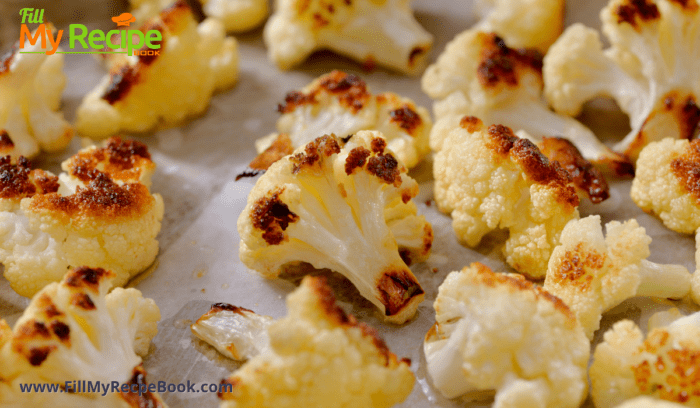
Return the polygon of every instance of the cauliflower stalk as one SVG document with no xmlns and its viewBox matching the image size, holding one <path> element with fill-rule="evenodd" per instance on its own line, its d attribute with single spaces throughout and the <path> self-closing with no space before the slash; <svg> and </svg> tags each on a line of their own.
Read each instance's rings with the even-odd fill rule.
<svg viewBox="0 0 700 408">
<path fill-rule="evenodd" d="M 510 234 L 504 249 L 507 263 L 520 272 L 535 278 L 543 277 L 552 251 L 559 242 L 559 235 L 568 221 L 579 218 L 578 210 L 579 198 L 571 185 L 568 174 L 556 163 L 550 163 L 530 140 L 517 138 L 508 127 L 492 125 L 486 129 L 478 118 L 464 117 L 458 127 L 449 132 L 444 141 L 445 148 L 437 152 L 434 159 L 435 199 L 440 210 L 452 216 L 452 224 L 459 240 L 470 246 L 477 246 L 484 235 L 499 228 L 508 229 Z"/>
<path fill-rule="evenodd" d="M 680 403 L 685 406 L 700 407 L 700 373 L 697 368 L 700 360 L 700 312 L 675 321 L 666 327 L 654 328 L 645 338 L 634 322 L 627 320 L 617 322 L 604 336 L 604 341 L 597 346 L 590 372 L 593 400 L 597 408 L 614 407 L 626 400 L 642 395 Z"/>
<path fill-rule="evenodd" d="M 364 297 L 372 302 L 391 322 L 402 323 L 411 318 L 424 297 L 422 288 L 400 255 L 400 251 L 416 261 L 426 259 L 432 242 L 432 229 L 423 216 L 416 216 L 417 208 L 411 200 L 418 192 L 418 184 L 406 174 L 406 169 L 386 147 L 386 142 L 380 132 L 362 131 L 346 140 L 327 135 L 311 142 L 299 153 L 286 157 L 272 165 L 258 181 L 249 196 L 246 207 L 238 219 L 238 229 L 240 236 L 240 257 L 245 265 L 267 277 L 277 277 L 286 263 L 307 262 L 319 269 L 327 268 L 342 274 L 350 280 Z M 393 235 L 393 228 L 397 229 L 401 242 Z M 401 243 L 415 245 L 402 248 Z"/>
<path fill-rule="evenodd" d="M 60 283 L 51 283 L 36 294 L 12 331 L 0 319 L 0 406 L 9 407 L 46 406 L 66 408 L 95 406 L 120 408 L 149 406 L 154 407 L 165 407 L 158 394 L 147 392 L 140 396 L 136 393 L 108 393 L 102 397 L 103 389 L 96 392 L 55 393 L 21 392 L 18 384 L 56 384 L 62 387 L 73 383 L 73 391 L 79 391 L 73 381 L 89 380 L 109 384 L 113 381 L 132 384 L 147 385 L 141 357 L 147 353 L 151 340 L 157 333 L 157 324 L 161 314 L 153 300 L 143 298 L 139 290 L 118 288 L 108 294 L 116 274 L 102 269 L 79 267 L 69 271 Z"/>
<path fill-rule="evenodd" d="M 642 148 L 650 142 L 666 137 L 692 139 L 700 119 L 698 100 L 700 93 L 700 79 L 695 64 L 700 58 L 700 13 L 696 1 L 650 0 L 611 0 L 601 12 L 604 32 L 612 46 L 604 51 L 597 31 L 579 24 L 569 27 L 551 48 L 544 61 L 545 94 L 555 110 L 561 114 L 577 115 L 586 101 L 598 96 L 612 96 L 623 111 L 629 115 L 631 132 L 612 149 L 635 160 Z"/>
<path fill-rule="evenodd" d="M 331 0 L 327 1 L 315 0 L 276 0 L 275 10 L 265 26 L 264 37 L 270 59 L 281 69 L 289 69 L 301 63 L 317 49 L 329 49 L 367 64 L 379 64 L 409 74 L 417 74 L 422 71 L 427 61 L 427 54 L 432 45 L 433 37 L 414 19 L 409 0 Z"/>
<path fill-rule="evenodd" d="M 440 287 L 434 306 L 436 313 L 436 324 L 427 334 L 424 345 L 428 372 L 435 387 L 448 399 L 472 392 L 496 390 L 494 408 L 518 407 L 563 408 L 580 406 L 586 395 L 587 387 L 586 370 L 590 352 L 589 344 L 579 323 L 571 312 L 559 299 L 536 287 L 518 275 L 496 274 L 483 264 L 475 263 L 459 272 L 450 273 Z"/>
<path fill-rule="evenodd" d="M 410 99 L 401 97 L 393 93 L 371 94 L 366 83 L 358 77 L 338 71 L 334 71 L 316 79 L 301 91 L 294 91 L 287 94 L 283 105 L 279 105 L 279 111 L 282 115 L 276 124 L 278 132 L 256 141 L 256 150 L 264 154 L 283 134 L 291 140 L 284 153 L 288 154 L 312 141 L 320 134 L 350 135 L 362 130 L 376 130 L 382 132 L 388 147 L 404 165 L 410 168 L 415 167 L 429 151 L 428 140 L 432 123 L 429 113 L 425 108 L 416 106 Z M 274 152 L 280 150 L 273 147 Z"/>
<path fill-rule="evenodd" d="M 544 289 L 563 300 L 571 309 L 579 320 L 590 339 L 598 328 L 602 313 L 621 303 L 628 298 L 636 296 L 653 296 L 665 298 L 682 298 L 690 292 L 690 275 L 687 269 L 679 265 L 661 265 L 647 261 L 651 239 L 633 218 L 625 222 L 612 221 L 606 224 L 606 234 L 604 238 L 599 215 L 594 215 L 583 219 L 570 221 L 562 232 L 560 240 L 561 244 L 555 248 L 549 261 Z"/>
<path fill-rule="evenodd" d="M 0 173 L 4 175 L 0 181 L 0 260 L 5 266 L 4 274 L 15 291 L 24 296 L 30 297 L 50 282 L 59 281 L 71 266 L 80 265 L 109 268 L 116 274 L 115 285 L 122 286 L 132 277 L 152 264 L 158 252 L 157 236 L 163 215 L 163 201 L 160 195 L 149 193 L 150 177 L 155 167 L 144 144 L 114 139 L 108 141 L 104 148 L 91 147 L 83 150 L 63 163 L 64 174 L 57 178 L 51 174 L 40 170 L 32 170 L 29 162 L 23 158 L 13 164 L 8 157 L 0 160 Z"/>
<path fill-rule="evenodd" d="M 498 33 L 510 46 L 518 48 L 534 48 L 544 54 L 562 32 L 564 27 L 565 0 L 476 0 L 476 6 L 482 18 L 475 28 L 482 31 Z"/>
<path fill-rule="evenodd" d="M 158 126 L 175 126 L 189 117 L 203 113 L 207 107 L 213 93 L 233 86 L 238 76 L 238 53 L 236 40 L 226 36 L 222 24 L 214 19 L 207 19 L 198 26 L 189 7 L 182 1 L 178 1 L 145 24 L 143 30 L 160 30 L 163 38 L 159 54 L 154 56 L 140 55 L 112 61 L 110 72 L 95 89 L 86 96 L 77 111 L 77 129 L 82 135 L 94 138 L 105 138 L 123 132 L 146 132 Z"/>
<path fill-rule="evenodd" d="M 61 151 L 69 144 L 74 132 L 72 127 L 58 111 L 61 103 L 61 94 L 66 84 L 66 77 L 63 71 L 64 58 L 62 54 L 46 55 L 41 47 L 41 42 L 37 41 L 35 45 L 27 44 L 22 52 L 35 52 L 20 54 L 17 46 L 0 60 L 0 154 L 5 155 L 32 157 L 37 155 L 40 151 L 53 152 Z M 53 26 L 49 23 L 49 30 L 53 30 Z"/>
<path fill-rule="evenodd" d="M 222 355 L 235 360 L 246 360 L 269 350 L 269 338 L 267 330 L 273 321 L 271 317 L 257 314 L 250 310 L 224 303 L 217 303 L 212 305 L 210 310 L 191 325 L 191 330 L 194 335 L 216 348 Z"/>
<path fill-rule="evenodd" d="M 268 0 L 198 0 L 202 5 L 202 10 L 205 16 L 215 18 L 223 23 L 227 32 L 241 32 L 250 30 L 258 26 L 264 21 L 268 14 Z M 132 11 L 138 25 L 140 25 L 149 19 L 155 17 L 164 9 L 171 5 L 175 0 L 129 0 Z"/>
<path fill-rule="evenodd" d="M 422 89 L 432 98 L 436 100 L 433 107 L 436 121 L 430 136 L 430 145 L 433 150 L 440 150 L 450 129 L 454 128 L 465 115 L 478 117 L 487 124 L 501 124 L 516 130 L 523 130 L 529 139 L 538 144 L 542 142 L 543 137 L 562 137 L 572 142 L 585 158 L 610 173 L 621 175 L 629 175 L 633 173 L 632 165 L 624 156 L 615 153 L 598 140 L 593 132 L 574 119 L 552 112 L 543 98 L 542 55 L 534 49 L 511 49 L 504 40 L 497 35 L 476 30 L 467 30 L 449 43 L 436 62 L 427 69 L 422 79 Z"/>
<path fill-rule="evenodd" d="M 658 142 L 652 142 L 642 150 L 637 161 L 636 175 L 633 181 L 631 189 L 631 196 L 634 202 L 643 210 L 658 215 L 665 226 L 675 231 L 688 234 L 695 232 L 700 226 L 700 188 L 698 182 L 698 175 L 700 171 L 700 140 L 689 141 L 666 138 Z"/>
<path fill-rule="evenodd" d="M 305 277 L 299 288 L 287 297 L 288 316 L 275 322 L 269 328 L 270 350 L 251 359 L 221 384 L 231 384 L 231 390 L 221 394 L 221 408 L 241 408 L 245 407 L 268 408 L 314 407 L 335 408 L 365 407 L 372 408 L 390 407 L 404 400 L 413 388 L 414 378 L 408 363 L 392 354 L 373 329 L 345 314 L 335 303 L 333 293 L 322 278 Z"/>
</svg>

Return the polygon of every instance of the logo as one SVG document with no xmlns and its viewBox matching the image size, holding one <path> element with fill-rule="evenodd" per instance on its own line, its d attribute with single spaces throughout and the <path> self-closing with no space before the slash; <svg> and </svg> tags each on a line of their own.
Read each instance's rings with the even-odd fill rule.
<svg viewBox="0 0 700 408">
<path fill-rule="evenodd" d="M 19 43 L 20 53 L 43 53 L 47 55 L 60 54 L 126 54 L 130 56 L 135 55 L 160 55 L 162 33 L 155 29 L 144 32 L 140 30 L 111 30 L 106 33 L 98 29 L 89 31 L 85 25 L 79 24 L 70 24 L 68 30 L 68 47 L 73 50 L 80 44 L 85 49 L 97 49 L 103 51 L 58 51 L 59 46 L 65 30 L 54 30 L 53 26 L 44 22 L 44 9 L 24 8 L 19 11 L 21 23 Z M 118 26 L 128 27 L 136 19 L 129 13 L 124 13 L 111 19 Z M 25 47 L 27 42 L 33 46 L 40 42 L 43 51 L 22 51 Z M 26 24 L 40 24 L 33 33 Z M 120 41 L 114 43 L 115 37 L 123 40 L 127 43 L 123 47 Z"/>
<path fill-rule="evenodd" d="M 118 28 L 120 26 L 124 26 L 129 27 L 131 23 L 136 21 L 135 17 L 129 13 L 127 12 L 128 13 L 123 13 L 119 16 L 114 17 L 113 16 L 111 20 L 116 23 L 117 23 Z"/>
</svg>

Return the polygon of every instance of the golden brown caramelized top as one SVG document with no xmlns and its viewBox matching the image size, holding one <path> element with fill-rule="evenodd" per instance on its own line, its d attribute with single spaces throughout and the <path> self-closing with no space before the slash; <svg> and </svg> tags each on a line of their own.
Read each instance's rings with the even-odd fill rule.
<svg viewBox="0 0 700 408">
<path fill-rule="evenodd" d="M 64 279 L 65 285 L 69 287 L 88 290 L 98 295 L 100 283 L 106 280 L 115 277 L 115 273 L 99 268 L 83 267 L 74 268 Z"/>
<path fill-rule="evenodd" d="M 290 157 L 290 161 L 294 164 L 293 169 L 293 173 L 296 174 L 305 169 L 310 169 L 314 167 L 316 163 L 320 163 L 325 158 L 340 153 L 341 147 L 340 142 L 334 135 L 324 135 L 307 144 L 303 152 L 298 153 Z"/>
<path fill-rule="evenodd" d="M 0 198 L 8 198 L 19 199 L 27 197 L 31 197 L 37 194 L 52 193 L 58 191 L 59 186 L 57 177 L 49 174 L 41 170 L 31 170 L 31 164 L 29 160 L 21 156 L 18 160 L 16 164 L 13 164 L 10 156 L 0 157 Z"/>
<path fill-rule="evenodd" d="M 14 143 L 10 137 L 8 132 L 4 129 L 0 129 L 0 153 L 4 153 L 9 154 L 14 148 Z"/>
<path fill-rule="evenodd" d="M 583 248 L 583 244 L 579 243 L 573 250 L 567 250 L 562 260 L 557 264 L 553 273 L 547 276 L 553 283 L 575 288 L 581 292 L 586 292 L 590 290 L 594 274 L 586 272 L 586 269 L 591 270 L 598 270 L 603 268 L 606 260 L 606 255 L 598 252 L 590 248 Z"/>
<path fill-rule="evenodd" d="M 654 2 L 649 0 L 627 0 L 620 4 L 614 12 L 617 17 L 617 24 L 628 23 L 638 31 L 640 30 L 639 25 L 643 22 L 659 19 L 660 15 L 658 8 Z"/>
<path fill-rule="evenodd" d="M 506 287 L 512 292 L 532 292 L 537 299 L 545 300 L 553 305 L 555 309 L 559 311 L 565 315 L 570 326 L 574 326 L 577 322 L 577 318 L 565 303 L 560 299 L 540 287 L 535 285 L 520 275 L 497 273 L 493 272 L 489 267 L 478 262 L 470 264 L 470 268 L 475 268 L 477 273 L 474 277 L 473 283 L 482 285 L 493 288 L 501 286 Z"/>
<path fill-rule="evenodd" d="M 68 161 L 67 168 L 68 173 L 84 182 L 90 182 L 97 174 L 96 170 L 106 173 L 112 180 L 129 181 L 138 181 L 143 170 L 155 168 L 146 145 L 140 142 L 131 140 L 123 140 L 117 137 L 113 137 L 108 140 L 105 147 L 85 150 L 78 153 Z"/>
<path fill-rule="evenodd" d="M 338 98 L 341 105 L 351 110 L 355 113 L 362 109 L 371 97 L 366 84 L 363 80 L 356 76 L 347 74 L 336 70 L 319 78 L 313 82 L 309 91 L 305 92 L 295 91 L 288 93 L 285 99 L 285 103 L 278 105 L 278 111 L 283 114 L 292 112 L 298 107 L 307 104 L 314 104 L 318 103 L 317 96 L 319 93 L 326 92 Z"/>
<path fill-rule="evenodd" d="M 700 351 L 692 342 L 684 341 L 677 341 L 669 342 L 670 334 L 664 329 L 657 329 L 652 331 L 642 345 L 638 348 L 638 353 L 650 353 L 656 355 L 656 360 L 651 362 L 647 359 L 632 368 L 636 385 L 641 392 L 646 394 L 657 393 L 659 398 L 680 403 L 685 403 L 692 397 L 697 398 L 700 394 Z"/>
<path fill-rule="evenodd" d="M 479 118 L 472 116 L 464 116 L 460 121 L 460 126 L 469 132 L 472 133 L 479 131 L 484 128 L 483 122 Z"/>
<path fill-rule="evenodd" d="M 396 124 L 410 134 L 413 135 L 415 130 L 422 125 L 422 120 L 418 113 L 413 110 L 407 103 L 400 108 L 391 111 L 390 114 L 392 122 Z"/>
<path fill-rule="evenodd" d="M 580 189 L 586 193 L 592 203 L 600 203 L 609 197 L 609 187 L 602 173 L 588 161 L 584 159 L 580 152 L 573 143 L 566 139 L 562 138 L 552 138 L 544 137 L 542 141 L 539 145 L 541 152 L 552 162 L 556 162 L 564 168 L 571 177 L 575 185 Z"/>
<path fill-rule="evenodd" d="M 105 101 L 112 105 L 126 98 L 133 86 L 139 82 L 144 71 L 148 67 L 161 57 L 161 53 L 153 53 L 153 55 L 138 55 L 138 61 L 134 64 L 126 63 L 113 67 L 110 71 L 110 81 L 101 97 Z M 188 19 L 193 20 L 191 9 L 184 0 L 179 0 L 162 11 L 158 17 L 155 17 L 144 24 L 140 29 L 144 33 L 150 30 L 157 30 L 161 32 L 162 36 L 162 40 L 153 44 L 160 44 L 161 48 L 157 51 L 164 52 L 167 33 L 179 33 L 186 25 Z M 149 50 L 145 46 L 139 50 Z"/>
<path fill-rule="evenodd" d="M 295 213 L 291 212 L 289 208 L 279 197 L 285 189 L 280 188 L 269 192 L 266 196 L 257 200 L 250 215 L 254 228 L 263 232 L 262 237 L 269 245 L 278 245 L 289 240 L 285 232 L 290 224 L 298 221 L 299 217 Z"/>
<path fill-rule="evenodd" d="M 528 140 L 517 137 L 510 128 L 500 125 L 492 125 L 486 130 L 490 140 L 487 146 L 496 153 L 502 156 L 508 156 L 521 167 L 527 178 L 535 183 L 548 186 L 556 191 L 558 201 L 571 207 L 577 207 L 579 203 L 579 198 L 574 188 L 569 185 L 572 177 L 556 162 L 551 162 L 543 155 L 535 144 Z"/>
<path fill-rule="evenodd" d="M 543 57 L 541 53 L 534 49 L 513 49 L 508 47 L 505 43 L 503 39 L 494 34 L 479 33 L 479 39 L 481 43 L 481 60 L 479 64 L 477 72 L 480 83 L 485 87 L 495 87 L 499 84 L 503 83 L 509 86 L 517 86 L 519 82 L 520 72 L 522 70 L 535 71 L 541 78 L 543 63 Z"/>
<path fill-rule="evenodd" d="M 78 186 L 75 194 L 68 196 L 62 196 L 56 193 L 43 194 L 34 196 L 29 206 L 30 211 L 48 211 L 72 218 L 80 217 L 103 218 L 125 217 L 130 218 L 141 216 L 153 207 L 154 199 L 150 194 L 147 187 L 141 184 L 134 183 L 121 186 L 112 181 L 106 174 L 95 170 L 89 170 L 87 177 L 91 180 L 86 188 Z"/>
<path fill-rule="evenodd" d="M 291 140 L 287 134 L 282 133 L 278 135 L 274 142 L 263 152 L 259 154 L 256 158 L 251 161 L 248 167 L 254 170 L 266 170 L 274 163 L 284 157 L 293 153 L 294 149 Z"/>
<path fill-rule="evenodd" d="M 682 188 L 693 197 L 700 206 L 700 139 L 696 139 L 690 142 L 684 154 L 671 161 L 671 170 L 679 182 Z"/>
</svg>

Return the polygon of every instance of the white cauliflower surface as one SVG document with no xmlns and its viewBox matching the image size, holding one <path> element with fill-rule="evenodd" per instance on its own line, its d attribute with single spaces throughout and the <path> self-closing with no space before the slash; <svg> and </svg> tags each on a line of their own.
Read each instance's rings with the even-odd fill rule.
<svg viewBox="0 0 700 408">
<path fill-rule="evenodd" d="M 20 384 L 57 384 L 62 386 L 84 380 L 125 383 L 147 384 L 141 358 L 148 353 L 151 341 L 156 334 L 160 311 L 152 299 L 143 298 L 139 290 L 118 288 L 108 294 L 116 275 L 108 270 L 77 267 L 69 271 L 59 283 L 51 283 L 38 292 L 11 331 L 0 319 L 0 406 L 11 408 L 18 407 L 83 407 L 98 406 L 108 408 L 145 407 L 167 407 L 158 394 L 146 392 L 141 395 L 134 393 L 110 392 L 101 397 L 102 392 L 87 391 L 71 393 L 30 393 L 20 391 Z"/>
<path fill-rule="evenodd" d="M 277 132 L 256 141 L 256 149 L 261 155 L 256 159 L 264 163 L 251 164 L 251 168 L 265 170 L 272 160 L 282 155 L 290 154 L 294 150 L 310 142 L 321 134 L 349 135 L 361 130 L 376 130 L 382 132 L 388 147 L 404 165 L 410 168 L 415 167 L 429 151 L 428 141 L 432 123 L 429 112 L 425 108 L 417 106 L 409 99 L 390 92 L 378 94 L 372 94 L 366 83 L 359 77 L 338 71 L 334 71 L 316 79 L 302 90 L 287 93 L 284 103 L 277 106 L 281 116 L 277 122 Z M 280 152 L 277 157 L 268 158 L 271 154 Z M 282 143 L 287 139 L 290 143 Z"/>
<path fill-rule="evenodd" d="M 144 30 L 160 30 L 162 37 L 157 55 L 141 55 L 120 59 L 110 65 L 110 72 L 83 100 L 77 112 L 76 128 L 80 134 L 94 139 L 110 137 L 122 132 L 143 133 L 155 128 L 179 125 L 188 118 L 202 114 L 207 108 L 214 92 L 228 89 L 234 85 L 238 77 L 238 55 L 236 39 L 226 36 L 222 23 L 215 19 L 207 19 L 198 25 L 189 6 L 182 0 L 173 4 L 144 24 Z"/>
<path fill-rule="evenodd" d="M 622 110 L 629 115 L 631 131 L 625 138 L 614 146 L 614 150 L 636 160 L 640 150 L 649 143 L 667 137 L 678 139 L 692 138 L 700 121 L 700 109 L 697 102 L 700 97 L 700 77 L 695 66 L 700 54 L 700 10 L 696 1 L 652 0 L 611 0 L 600 14 L 603 32 L 612 45 L 605 51 L 598 31 L 580 24 L 571 25 L 551 48 L 544 61 L 545 93 L 556 112 L 573 116 L 579 114 L 583 103 L 598 96 L 609 96 L 615 99 Z"/>
<path fill-rule="evenodd" d="M 586 370 L 590 351 L 588 341 L 576 317 L 561 300 L 536 287 L 518 275 L 496 274 L 483 264 L 475 263 L 459 272 L 451 272 L 441 285 L 434 305 L 437 324 L 427 333 L 424 345 L 428 371 L 433 384 L 445 397 L 452 398 L 469 393 L 496 390 L 494 408 L 516 407 L 523 408 L 533 407 L 556 408 L 579 407 L 586 395 L 587 387 Z"/>
<path fill-rule="evenodd" d="M 421 90 L 419 80 L 378 68 L 372 72 L 361 71 L 358 64 L 331 53 L 317 55 L 293 71 L 281 72 L 269 62 L 259 29 L 237 37 L 240 55 L 240 80 L 235 87 L 215 95 L 207 112 L 184 125 L 141 137 L 158 166 L 152 177 L 151 192 L 161 194 L 166 208 L 158 239 L 160 248 L 156 263 L 129 283 L 157 303 L 163 315 L 150 353 L 144 361 L 149 383 L 164 381 L 173 383 L 216 384 L 241 366 L 192 335 L 190 327 L 213 303 L 223 302 L 251 309 L 257 313 L 279 319 L 288 313 L 283 299 L 297 287 L 287 279 L 269 280 L 251 272 L 237 257 L 239 241 L 236 224 L 256 179 L 233 180 L 255 156 L 254 141 L 274 130 L 280 115 L 275 109 L 289 90 L 300 90 L 321 75 L 336 69 L 361 77 L 374 93 L 392 91 L 429 109 L 431 101 Z M 501 230 L 488 233 L 474 249 L 459 244 L 451 225 L 452 220 L 438 210 L 434 197 L 431 155 L 407 174 L 419 184 L 420 192 L 414 199 L 418 215 L 424 215 L 433 226 L 434 238 L 430 257 L 424 262 L 414 262 L 409 267 L 425 292 L 415 318 L 400 327 L 386 323 L 371 302 L 363 300 L 351 283 L 336 274 L 328 276 L 341 308 L 375 328 L 395 355 L 410 358 L 416 381 L 410 396 L 395 408 L 489 408 L 494 400 L 474 402 L 445 399 L 428 380 L 422 346 L 425 334 L 435 322 L 432 305 L 445 275 L 473 262 L 483 262 L 495 271 L 515 272 L 506 265 L 502 250 L 507 235 Z M 629 199 L 630 182 L 610 179 L 610 199 L 594 206 L 582 199 L 578 209 L 582 217 L 600 213 L 602 222 L 635 218 L 651 238 L 649 261 L 664 264 L 678 263 L 695 271 L 693 236 L 672 232 L 653 216 L 646 214 Z M 457 3 L 453 0 L 414 1 L 416 19 L 437 38 L 429 59 L 435 60 L 448 41 L 480 19 L 471 1 Z M 129 10 L 125 1 L 112 2 L 122 9 L 72 0 L 46 6 L 45 20 L 53 21 L 58 28 L 66 29 L 69 24 L 85 22 L 89 28 L 116 29 L 110 18 Z M 68 80 L 63 96 L 65 118 L 72 122 L 82 97 L 97 85 L 106 71 L 88 55 L 64 55 L 64 71 Z M 637 321 L 644 332 L 645 315 L 667 306 L 665 301 L 641 297 L 630 299 L 603 316 L 596 340 L 617 320 L 625 317 Z M 8 51 L 19 35 L 17 1 L 0 1 L 0 55 Z M 7 280 L 0 275 L 0 315 L 13 327 L 29 301 L 15 293 Z M 171 408 L 214 407 L 220 403 L 215 393 L 168 392 L 160 394 Z M 607 0 L 571 1 L 567 1 L 567 22 L 580 21 L 595 28 L 599 12 Z M 75 138 L 69 149 L 57 155 L 41 155 L 32 160 L 33 166 L 60 175 L 60 163 L 78 151 L 80 139 Z M 587 119 L 600 119 L 607 127 L 612 125 L 608 107 L 589 106 L 580 120 L 598 134 L 598 128 Z M 613 122 L 627 126 L 627 119 L 615 114 Z M 44 0 L 21 7 L 42 7 Z M 673 304 L 687 314 L 679 301 Z M 620 140 L 629 129 L 620 132 Z M 183 96 L 189 90 L 181 87 Z M 594 406 L 587 402 L 582 408 Z"/>
<path fill-rule="evenodd" d="M 79 265 L 110 268 L 116 275 L 115 286 L 124 286 L 129 279 L 152 264 L 158 252 L 158 243 L 155 238 L 160 230 L 164 210 L 162 197 L 149 191 L 150 179 L 155 167 L 146 146 L 139 142 L 111 138 L 103 147 L 85 148 L 62 164 L 64 172 L 58 177 L 41 170 L 32 170 L 27 159 L 21 158 L 13 164 L 7 156 L 0 161 L 0 261 L 4 266 L 4 276 L 19 294 L 30 297 L 47 284 L 61 279 L 69 267 Z"/>
<path fill-rule="evenodd" d="M 378 64 L 397 71 L 413 75 L 419 74 L 424 69 L 433 41 L 433 36 L 422 27 L 414 18 L 410 0 L 277 0 L 273 12 L 265 26 L 264 38 L 270 60 L 281 69 L 290 69 L 306 60 L 315 50 L 328 49 L 349 57 L 365 64 Z"/>
</svg>

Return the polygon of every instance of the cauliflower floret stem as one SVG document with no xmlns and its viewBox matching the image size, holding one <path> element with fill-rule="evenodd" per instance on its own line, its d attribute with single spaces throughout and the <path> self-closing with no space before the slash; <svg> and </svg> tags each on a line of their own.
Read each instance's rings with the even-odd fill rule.
<svg viewBox="0 0 700 408">
<path fill-rule="evenodd" d="M 664 265 L 651 262 L 647 260 L 642 260 L 640 266 L 640 275 L 641 281 L 637 291 L 637 296 L 650 296 L 664 298 L 678 299 L 683 297 L 689 293 L 691 276 L 688 270 L 684 267 L 680 265 Z"/>
<path fill-rule="evenodd" d="M 440 391 L 446 398 L 454 398 L 479 389 L 476 386 L 469 383 L 465 378 L 463 372 L 463 359 L 460 354 L 461 346 L 466 343 L 468 335 L 468 321 L 462 318 L 457 324 L 449 338 L 434 342 L 426 342 L 425 347 L 425 352 L 429 362 L 427 369 L 434 384 L 439 384 Z"/>
</svg>

